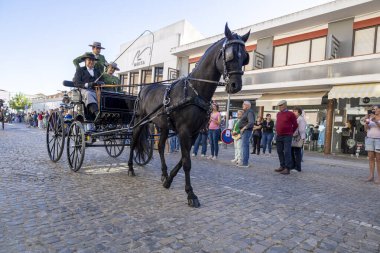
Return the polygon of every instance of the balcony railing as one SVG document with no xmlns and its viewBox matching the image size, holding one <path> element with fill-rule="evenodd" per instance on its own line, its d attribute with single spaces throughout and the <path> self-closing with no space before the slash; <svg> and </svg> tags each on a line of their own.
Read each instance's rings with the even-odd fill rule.
<svg viewBox="0 0 380 253">
<path fill-rule="evenodd" d="M 370 55 L 351 57 L 303 64 L 281 67 L 261 69 L 262 70 L 254 70 L 245 72 L 243 79 L 243 85 L 257 84 L 274 83 L 311 80 L 316 79 L 333 78 L 364 75 L 377 74 L 379 73 L 380 59 L 380 54 L 373 54 Z"/>
</svg>

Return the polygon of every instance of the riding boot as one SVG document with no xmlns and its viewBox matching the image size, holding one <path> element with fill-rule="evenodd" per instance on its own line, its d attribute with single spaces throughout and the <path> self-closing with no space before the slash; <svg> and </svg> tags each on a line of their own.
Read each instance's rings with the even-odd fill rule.
<svg viewBox="0 0 380 253">
<path fill-rule="evenodd" d="M 90 116 L 89 114 L 90 118 L 89 120 L 95 120 L 96 117 L 98 112 L 98 107 L 96 103 L 92 103 L 88 105 L 88 110 L 90 114 Z"/>
</svg>

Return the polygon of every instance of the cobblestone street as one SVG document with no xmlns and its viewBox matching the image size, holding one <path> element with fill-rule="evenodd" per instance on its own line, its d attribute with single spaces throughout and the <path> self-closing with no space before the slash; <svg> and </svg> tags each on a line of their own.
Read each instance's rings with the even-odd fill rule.
<svg viewBox="0 0 380 253">
<path fill-rule="evenodd" d="M 87 148 L 82 169 L 76 173 L 72 172 L 67 164 L 66 151 L 58 163 L 51 162 L 46 151 L 45 131 L 29 128 L 21 124 L 5 125 L 5 130 L 0 132 L 0 252 L 192 252 L 350 252 L 380 252 L 380 185 L 364 182 L 368 175 L 367 159 L 354 159 L 305 153 L 302 173 L 292 171 L 290 175 L 280 175 L 272 170 L 278 168 L 278 158 L 274 155 L 270 157 L 251 155 L 250 162 L 253 166 L 249 168 L 238 168 L 231 163 L 233 147 L 221 148 L 218 160 L 214 161 L 199 157 L 192 158 L 192 184 L 202 206 L 196 209 L 187 206 L 183 170 L 178 174 L 169 190 L 162 187 L 160 163 L 158 153 L 154 152 L 154 159 L 144 167 L 136 167 L 136 177 L 128 177 L 127 172 L 128 147 L 117 159 L 109 157 L 104 148 Z M 178 161 L 180 153 L 166 154 L 168 167 L 172 168 Z"/>
</svg>

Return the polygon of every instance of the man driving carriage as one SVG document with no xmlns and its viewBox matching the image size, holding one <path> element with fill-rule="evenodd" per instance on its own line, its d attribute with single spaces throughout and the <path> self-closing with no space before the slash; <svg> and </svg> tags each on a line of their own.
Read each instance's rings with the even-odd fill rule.
<svg viewBox="0 0 380 253">
<path fill-rule="evenodd" d="M 103 79 L 99 70 L 94 67 L 97 60 L 94 54 L 90 53 L 86 53 L 80 58 L 85 62 L 85 66 L 76 69 L 75 75 L 73 79 L 74 85 L 79 88 L 82 88 L 81 91 L 83 101 L 89 112 L 92 120 L 95 119 L 98 112 L 98 106 L 96 93 L 93 86 L 98 85 L 104 84 Z"/>
<path fill-rule="evenodd" d="M 94 67 L 96 69 L 101 73 L 105 72 L 104 71 L 104 68 L 107 64 L 107 62 L 105 58 L 101 53 L 100 55 L 101 50 L 106 48 L 104 48 L 102 47 L 100 42 L 93 42 L 93 44 L 88 46 L 92 47 L 92 53 L 95 57 L 97 60 Z M 84 60 L 81 55 L 73 60 L 73 63 L 77 69 L 81 67 L 80 66 L 79 64 L 84 61 Z M 87 52 L 90 53 L 91 53 L 91 52 Z"/>
</svg>

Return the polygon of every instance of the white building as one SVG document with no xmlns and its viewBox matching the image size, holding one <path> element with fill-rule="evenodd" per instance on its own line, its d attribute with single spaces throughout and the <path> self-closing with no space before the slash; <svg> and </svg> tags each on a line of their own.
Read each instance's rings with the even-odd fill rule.
<svg viewBox="0 0 380 253">
<path fill-rule="evenodd" d="M 171 48 L 180 46 L 204 38 L 189 22 L 183 20 L 156 31 L 152 34 L 148 33 L 140 38 L 132 45 L 132 41 L 122 44 L 120 48 L 120 53 L 125 52 L 117 61 L 118 65 L 121 70 L 119 74 L 122 84 L 132 86 L 143 83 L 148 83 L 171 79 L 175 79 L 179 77 L 179 73 L 187 69 L 187 61 L 184 66 L 179 58 L 170 52 Z M 138 86 L 125 89 L 134 95 L 138 92 Z"/>
<path fill-rule="evenodd" d="M 277 110 L 276 103 L 285 98 L 290 106 L 301 106 L 306 112 L 306 118 L 309 123 L 315 125 L 323 125 L 324 132 L 319 133 L 320 145 L 324 147 L 324 153 L 353 153 L 358 146 L 363 152 L 363 144 L 365 135 L 363 123 L 363 119 L 371 105 L 380 102 L 380 75 L 379 71 L 380 61 L 380 0 L 338 0 L 332 2 L 246 27 L 240 28 L 234 31 L 239 34 L 245 34 L 250 28 L 251 34 L 245 46 L 251 57 L 251 61 L 245 68 L 242 91 L 231 96 L 232 100 L 231 104 L 234 109 L 241 107 L 242 100 L 251 100 L 256 107 L 257 114 L 271 113 L 275 117 Z M 173 48 L 171 52 L 180 58 L 179 62 L 188 62 L 188 69 L 180 73 L 184 75 L 190 72 L 207 48 L 225 35 L 217 35 Z M 218 88 L 214 98 L 222 103 L 226 104 L 226 95 L 223 88 Z M 342 129 L 346 126 L 350 127 L 350 136 L 342 136 Z M 347 138 L 342 137 L 349 137 L 351 147 L 347 148 Z"/>
</svg>

